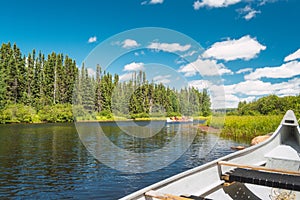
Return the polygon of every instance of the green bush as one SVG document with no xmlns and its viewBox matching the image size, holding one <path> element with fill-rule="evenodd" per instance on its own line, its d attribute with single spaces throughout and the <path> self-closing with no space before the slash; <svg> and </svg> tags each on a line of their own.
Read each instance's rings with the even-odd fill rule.
<svg viewBox="0 0 300 200">
<path fill-rule="evenodd" d="M 147 113 L 143 113 L 145 112 L 141 113 L 133 114 L 130 115 L 131 119 L 144 118 L 150 118 L 150 115 Z"/>
<path fill-rule="evenodd" d="M 174 116 L 181 117 L 182 116 L 181 113 L 177 112 L 168 112 L 167 115 L 167 117 L 176 117 Z"/>
<path fill-rule="evenodd" d="M 104 110 L 100 112 L 99 113 L 100 116 L 108 118 L 112 118 L 112 113 L 111 112 L 107 110 Z"/>
<path fill-rule="evenodd" d="M 73 121 L 72 106 L 69 104 L 55 104 L 57 105 L 47 106 L 43 107 L 39 112 L 38 114 L 39 114 L 41 121 L 48 122 L 69 122 Z"/>
<path fill-rule="evenodd" d="M 30 106 L 26 106 L 22 104 L 12 104 L 14 105 L 9 105 L 4 108 L 0 113 L 1 115 L 0 119 L 1 123 L 18 123 L 22 122 L 27 123 L 39 122 L 39 118 L 37 117 L 35 109 Z"/>
</svg>

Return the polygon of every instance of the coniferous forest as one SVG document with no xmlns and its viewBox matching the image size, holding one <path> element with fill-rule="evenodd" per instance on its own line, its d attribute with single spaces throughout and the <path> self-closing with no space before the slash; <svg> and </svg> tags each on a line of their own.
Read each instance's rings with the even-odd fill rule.
<svg viewBox="0 0 300 200">
<path fill-rule="evenodd" d="M 210 108 L 211 104 L 209 95 L 207 90 L 200 91 L 194 88 L 185 88 L 178 90 L 171 88 L 159 83 L 155 83 L 148 81 L 145 73 L 141 71 L 134 73 L 131 80 L 124 82 L 119 81 L 118 73 L 113 75 L 103 70 L 100 66 L 96 66 L 96 73 L 95 77 L 88 74 L 88 69 L 82 64 L 81 69 L 78 69 L 75 60 L 63 54 L 52 53 L 47 56 L 40 52 L 33 51 L 27 55 L 23 55 L 16 44 L 12 45 L 9 43 L 2 45 L 0 51 L 0 123 L 37 122 L 69 122 L 75 120 L 99 120 L 112 119 L 118 117 L 123 119 L 128 118 L 142 118 L 186 115 L 187 116 L 208 116 L 211 112 Z"/>
</svg>

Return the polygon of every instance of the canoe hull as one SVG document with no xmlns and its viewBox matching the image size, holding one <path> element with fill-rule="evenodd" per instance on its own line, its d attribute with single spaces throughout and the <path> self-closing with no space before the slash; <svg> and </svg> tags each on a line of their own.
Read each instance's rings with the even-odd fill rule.
<svg viewBox="0 0 300 200">
<path fill-rule="evenodd" d="M 129 195 L 120 200 L 146 200 L 144 193 L 153 190 L 163 193 L 175 195 L 190 194 L 188 195 L 200 196 L 215 199 L 233 199 L 226 195 L 222 187 L 224 181 L 220 179 L 220 169 L 218 166 L 218 162 L 223 161 L 228 161 L 239 164 L 245 164 L 249 165 L 260 166 L 266 163 L 266 159 L 265 155 L 273 149 L 280 145 L 288 145 L 294 148 L 300 154 L 300 131 L 299 126 L 293 112 L 292 111 L 288 111 L 277 129 L 269 139 L 257 145 L 245 149 L 231 154 L 208 163 L 184 172 L 159 182 Z M 266 188 L 267 192 L 261 192 L 260 188 L 257 195 L 263 198 L 270 194 L 272 188 Z M 223 171 L 229 171 L 230 167 L 225 167 Z M 253 189 L 252 184 L 248 187 Z"/>
</svg>

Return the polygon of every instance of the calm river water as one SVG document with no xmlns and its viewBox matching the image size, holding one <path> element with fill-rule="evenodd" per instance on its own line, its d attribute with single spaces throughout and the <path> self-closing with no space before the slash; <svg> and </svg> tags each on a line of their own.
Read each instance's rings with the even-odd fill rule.
<svg viewBox="0 0 300 200">
<path fill-rule="evenodd" d="M 179 159 L 160 169 L 143 173 L 131 173 L 126 170 L 126 164 L 132 161 L 117 156 L 118 152 L 114 152 L 110 149 L 101 149 L 102 154 L 109 158 L 113 155 L 116 165 L 125 163 L 124 170 L 117 170 L 112 166 L 107 166 L 93 157 L 91 153 L 87 150 L 80 140 L 74 124 L 15 124 L 13 125 L 0 125 L 0 199 L 95 199 L 112 200 L 117 199 L 151 184 L 191 168 L 195 167 L 212 160 L 232 152 L 231 146 L 244 144 L 234 142 L 230 140 L 222 139 L 212 134 L 197 134 L 192 143 Z M 164 126 L 164 122 L 157 122 L 153 126 L 162 125 L 160 132 L 151 138 L 140 138 L 124 133 L 124 130 L 132 132 L 140 132 L 147 129 L 147 122 L 137 122 L 135 127 L 146 127 L 143 129 L 137 129 L 130 123 L 124 122 L 122 123 L 100 123 L 101 127 L 108 139 L 121 148 L 135 153 L 140 152 L 145 153 L 154 151 L 163 147 L 172 141 L 178 131 L 182 132 L 180 140 L 190 139 L 190 130 L 193 128 L 182 125 L 170 125 Z M 139 163 L 138 166 L 142 169 L 150 169 L 156 165 L 151 159 L 146 162 Z M 84 131 L 88 134 L 95 129 L 90 127 L 97 127 L 99 123 L 86 123 Z M 182 149 L 179 143 L 175 143 L 177 149 Z M 176 151 L 168 152 L 171 158 Z M 129 164 L 127 167 L 133 167 Z"/>
</svg>

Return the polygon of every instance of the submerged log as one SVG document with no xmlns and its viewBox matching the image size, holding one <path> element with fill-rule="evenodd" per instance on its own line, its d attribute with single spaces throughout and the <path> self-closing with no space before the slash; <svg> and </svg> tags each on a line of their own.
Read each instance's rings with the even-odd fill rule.
<svg viewBox="0 0 300 200">
<path fill-rule="evenodd" d="M 245 149 L 245 146 L 232 146 L 231 149 L 234 150 L 241 150 Z"/>
</svg>

